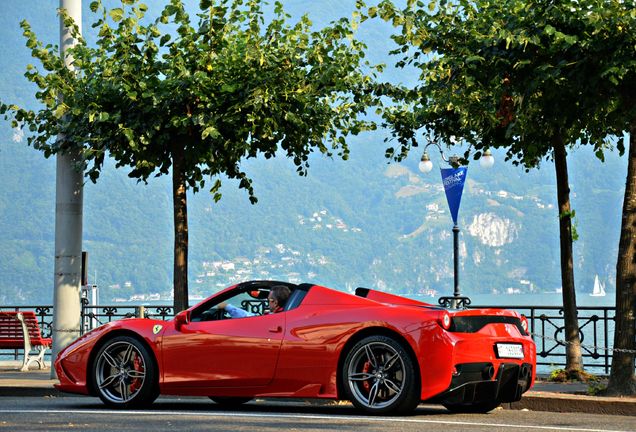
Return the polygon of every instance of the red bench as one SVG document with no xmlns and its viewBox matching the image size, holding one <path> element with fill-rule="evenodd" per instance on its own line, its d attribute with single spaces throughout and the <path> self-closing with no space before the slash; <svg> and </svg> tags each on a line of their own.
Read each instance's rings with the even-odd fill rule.
<svg viewBox="0 0 636 432">
<path fill-rule="evenodd" d="M 41 369 L 47 368 L 43 360 L 46 349 L 51 347 L 51 338 L 43 338 L 35 312 L 31 311 L 14 312 L 8 311 L 4 311 L 0 313 L 0 348 L 5 349 L 24 349 L 24 358 L 21 370 L 27 371 L 30 363 L 36 361 Z M 37 350 L 37 354 L 30 354 L 34 349 Z"/>
</svg>

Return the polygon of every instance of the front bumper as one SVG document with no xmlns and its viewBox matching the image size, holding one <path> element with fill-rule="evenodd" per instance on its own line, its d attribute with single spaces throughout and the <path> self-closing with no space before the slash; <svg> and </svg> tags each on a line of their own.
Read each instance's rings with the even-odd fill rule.
<svg viewBox="0 0 636 432">
<path fill-rule="evenodd" d="M 501 363 L 495 372 L 493 363 L 466 363 L 455 366 L 457 372 L 452 378 L 451 383 L 447 390 L 435 398 L 435 402 L 451 404 L 468 404 L 484 402 L 514 402 L 520 400 L 522 395 L 531 387 L 533 372 L 532 365 L 528 363 L 519 364 L 515 363 Z"/>
<path fill-rule="evenodd" d="M 54 386 L 59 391 L 68 393 L 88 395 L 89 393 L 87 386 L 84 380 L 77 379 L 72 376 L 67 369 L 62 366 L 62 361 L 55 361 L 55 368 L 59 383 L 55 383 Z"/>
</svg>

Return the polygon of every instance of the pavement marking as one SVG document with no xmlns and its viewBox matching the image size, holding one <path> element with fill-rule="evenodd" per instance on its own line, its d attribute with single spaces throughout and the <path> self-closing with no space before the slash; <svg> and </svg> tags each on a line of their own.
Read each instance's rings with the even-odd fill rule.
<svg viewBox="0 0 636 432">
<path fill-rule="evenodd" d="M 222 418 L 234 417 L 239 418 L 265 418 L 319 420 L 382 422 L 425 424 L 432 424 L 466 426 L 503 427 L 521 429 L 554 430 L 580 432 L 631 432 L 621 430 L 599 429 L 568 427 L 557 425 L 551 426 L 493 423 L 485 423 L 462 421 L 448 421 L 407 418 L 364 416 L 343 416 L 304 414 L 247 413 L 227 412 L 169 411 L 162 411 L 158 410 L 150 411 L 120 410 L 79 410 L 41 409 L 28 410 L 20 409 L 0 409 L 0 413 L 23 414 L 39 413 L 54 414 L 108 414 L 120 416 L 125 415 L 153 415 L 215 417 Z"/>
</svg>

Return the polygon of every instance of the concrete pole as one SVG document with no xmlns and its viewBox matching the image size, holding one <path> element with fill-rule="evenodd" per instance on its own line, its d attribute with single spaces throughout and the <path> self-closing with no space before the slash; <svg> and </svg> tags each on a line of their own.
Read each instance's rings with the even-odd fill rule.
<svg viewBox="0 0 636 432">
<path fill-rule="evenodd" d="M 52 337 L 53 341 L 52 356 L 53 362 L 60 351 L 80 335 L 81 315 L 80 293 L 81 273 L 83 211 L 83 173 L 78 167 L 81 160 L 80 152 L 73 154 L 69 152 L 57 155 L 56 176 L 55 242 L 54 289 L 54 303 Z M 73 46 L 75 42 L 60 17 L 60 50 L 68 68 L 72 68 L 72 59 L 65 55 L 67 49 Z M 66 10 L 81 30 L 81 0 L 60 0 L 60 8 Z M 56 378 L 55 370 L 51 367 L 51 378 Z M 62 134 L 57 139 L 65 139 Z"/>
</svg>

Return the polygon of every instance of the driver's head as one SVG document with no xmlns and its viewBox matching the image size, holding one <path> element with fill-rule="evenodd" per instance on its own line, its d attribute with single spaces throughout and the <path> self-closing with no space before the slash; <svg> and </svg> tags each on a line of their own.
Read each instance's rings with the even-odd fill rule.
<svg viewBox="0 0 636 432">
<path fill-rule="evenodd" d="M 269 305 L 269 310 L 273 311 L 279 308 L 284 308 L 287 301 L 290 295 L 291 291 L 287 286 L 280 285 L 276 285 L 271 288 L 270 293 L 268 297 Z"/>
</svg>

